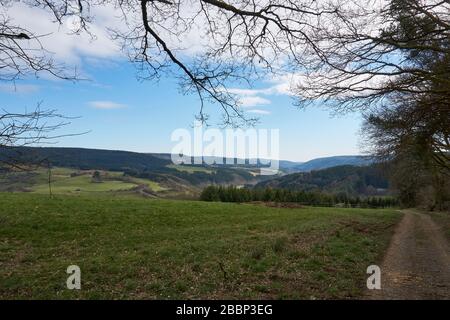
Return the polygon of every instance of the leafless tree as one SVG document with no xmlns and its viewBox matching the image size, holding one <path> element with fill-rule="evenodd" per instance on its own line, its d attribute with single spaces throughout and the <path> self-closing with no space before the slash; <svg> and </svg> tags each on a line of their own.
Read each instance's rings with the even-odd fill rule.
<svg viewBox="0 0 450 320">
<path fill-rule="evenodd" d="M 214 102 L 222 108 L 225 123 L 237 125 L 256 121 L 246 117 L 240 107 L 239 98 L 228 88 L 239 83 L 252 84 L 255 79 L 293 74 L 292 92 L 301 106 L 317 101 L 330 105 L 336 111 L 350 111 L 369 108 L 400 92 L 420 94 L 431 91 L 430 82 L 448 82 L 448 70 L 431 70 L 416 62 L 426 55 L 441 59 L 449 54 L 450 22 L 450 6 L 448 0 L 393 0 L 389 1 L 367 0 L 297 0 L 55 0 L 23 0 L 22 2 L 53 13 L 55 23 L 62 23 L 69 17 L 78 21 L 75 33 L 86 32 L 91 34 L 90 25 L 95 18 L 92 13 L 99 6 L 113 6 L 123 22 L 111 31 L 113 38 L 119 41 L 130 60 L 137 64 L 141 79 L 158 79 L 162 74 L 178 77 L 183 93 L 197 93 L 201 105 L 199 115 L 200 120 L 208 120 L 205 104 Z M 34 33 L 21 26 L 7 32 L 9 40 L 18 42 L 21 34 L 32 39 L 38 38 Z M 440 99 L 448 99 L 448 86 L 440 91 Z M 198 41 L 198 46 L 192 49 L 192 36 Z M 49 62 L 37 64 L 45 69 Z M 404 23 L 413 23 L 409 28 L 404 28 Z M 7 5 L 11 2 L 3 0 L 0 4 Z"/>
<path fill-rule="evenodd" d="M 256 79 L 272 74 L 282 74 L 287 70 L 293 70 L 292 66 L 305 66 L 309 55 L 319 51 L 312 37 L 317 31 L 317 21 L 320 17 L 334 14 L 334 5 L 322 4 L 310 0 L 294 1 L 289 0 L 261 1 L 181 0 L 41 0 L 23 1 L 31 6 L 39 7 L 52 13 L 57 23 L 63 23 L 67 17 L 77 18 L 79 28 L 73 32 L 90 32 L 89 26 L 93 18 L 90 12 L 97 6 L 113 5 L 122 16 L 122 25 L 111 31 L 112 36 L 121 43 L 130 60 L 138 66 L 139 74 L 142 79 L 158 79 L 162 74 L 176 76 L 180 81 L 183 94 L 193 92 L 198 95 L 200 102 L 199 118 L 205 122 L 208 118 L 204 104 L 211 103 L 217 104 L 222 108 L 225 124 L 237 125 L 252 123 L 257 120 L 245 116 L 241 109 L 238 96 L 228 89 L 231 84 L 242 83 L 250 84 Z M 201 49 L 191 54 L 187 54 L 186 39 L 193 35 L 197 35 Z"/>
<path fill-rule="evenodd" d="M 261 77 L 290 73 L 296 75 L 292 90 L 300 106 L 319 100 L 332 106 L 335 111 L 365 109 L 398 92 L 420 93 L 429 90 L 429 81 L 447 81 L 447 70 L 428 70 L 417 65 L 417 58 L 404 52 L 424 52 L 439 58 L 449 54 L 450 23 L 449 2 L 445 0 L 394 0 L 388 1 L 366 0 L 298 0 L 78 0 L 24 0 L 28 5 L 39 7 L 52 13 L 56 22 L 61 23 L 69 17 L 78 19 L 78 27 L 74 32 L 90 32 L 90 24 L 94 19 L 91 12 L 98 6 L 113 6 L 124 22 L 110 33 L 120 42 L 131 61 L 136 63 L 143 79 L 157 79 L 165 73 L 179 78 L 182 91 L 197 93 L 201 104 L 199 118 L 206 121 L 205 102 L 217 103 L 223 110 L 225 124 L 237 124 L 255 121 L 245 117 L 239 105 L 239 99 L 228 87 L 237 83 L 250 83 Z M 37 39 L 33 33 L 21 26 L 4 30 L 14 46 L 23 37 Z M 408 19 L 419 26 L 403 34 L 398 32 L 399 26 Z M 48 61 L 37 60 L 41 63 L 27 63 L 34 69 L 52 69 Z M 187 48 L 193 42 L 186 40 L 195 35 L 201 49 Z M 444 91 L 442 98 L 448 99 L 448 91 Z M 7 5 L 10 1 L 2 0 L 1 5 Z M 396 13 L 401 6 L 401 16 Z"/>
<path fill-rule="evenodd" d="M 54 143 L 56 139 L 69 136 L 71 134 L 64 134 L 58 135 L 57 130 L 69 124 L 69 117 L 59 114 L 56 110 L 46 109 L 41 109 L 41 103 L 31 112 L 15 113 L 5 110 L 0 110 L 0 163 L 19 169 L 24 169 L 29 166 L 36 166 L 46 162 L 46 159 L 33 159 L 28 155 L 23 155 L 21 147 Z"/>
<path fill-rule="evenodd" d="M 393 107 L 384 107 L 373 113 L 367 114 L 363 128 L 364 135 L 368 140 L 369 152 L 374 155 L 380 160 L 385 161 L 390 161 L 396 158 L 399 154 L 406 153 L 412 154 L 428 167 L 434 167 L 446 175 L 450 175 L 450 142 L 449 138 L 450 134 L 450 127 L 448 121 L 448 115 L 440 114 L 441 108 L 437 106 L 422 105 L 414 101 L 403 101 Z"/>
<path fill-rule="evenodd" d="M 447 81 L 445 70 L 438 72 L 418 67 L 409 52 L 418 51 L 437 56 L 448 55 L 450 32 L 449 1 L 399 0 L 386 1 L 364 0 L 324 0 L 320 1 L 304 0 L 252 0 L 105 0 L 101 1 L 77 0 L 54 1 L 48 0 L 35 0 L 28 3 L 51 11 L 60 24 L 68 16 L 79 17 L 79 31 L 88 31 L 91 18 L 89 10 L 95 6 L 108 5 L 115 6 L 122 15 L 124 25 L 112 31 L 115 39 L 120 40 L 131 61 L 137 63 L 143 79 L 155 79 L 164 74 L 173 74 L 179 77 L 184 92 L 197 92 L 201 102 L 200 119 L 205 120 L 204 103 L 210 101 L 219 104 L 224 112 L 226 123 L 244 119 L 236 96 L 226 88 L 238 82 L 250 82 L 260 77 L 291 73 L 298 75 L 297 82 L 292 84 L 292 90 L 301 106 L 319 99 L 333 106 L 336 111 L 345 111 L 365 108 L 397 92 L 425 92 L 429 81 Z M 198 32 L 202 49 L 192 55 L 185 55 L 188 48 L 184 47 L 187 37 Z M 419 25 L 403 35 L 396 31 L 407 17 Z M 396 13 L 401 6 L 401 16 Z"/>
<path fill-rule="evenodd" d="M 44 35 L 37 34 L 23 26 L 17 25 L 13 19 L 0 13 L 0 83 L 10 83 L 14 87 L 16 82 L 32 75 L 38 77 L 45 73 L 64 80 L 76 80 L 78 76 L 75 70 L 71 70 L 62 64 L 55 62 L 51 54 L 42 45 L 40 40 Z M 33 145 L 48 142 L 59 137 L 56 130 L 68 124 L 69 118 L 60 114 L 56 110 L 42 108 L 42 103 L 38 103 L 36 108 L 32 111 L 14 112 L 4 105 L 0 105 L 0 163 L 22 169 L 27 168 L 21 161 L 20 150 L 14 147 Z M 0 0 L 0 7 L 6 7 L 13 1 Z M 45 158 L 31 162 L 28 158 L 28 164 L 45 162 Z"/>
<path fill-rule="evenodd" d="M 50 74 L 58 78 L 70 80 L 75 80 L 77 77 L 76 71 L 68 73 L 65 65 L 55 62 L 51 55 L 42 45 L 40 40 L 44 35 L 37 34 L 23 26 L 16 25 L 12 17 L 7 16 L 0 14 L 0 82 L 14 82 L 32 74 L 38 76 L 44 73 Z M 0 1 L 0 6 L 6 6 L 11 1 Z"/>
<path fill-rule="evenodd" d="M 393 0 L 377 8 L 370 5 L 370 1 L 349 1 L 350 8 L 347 12 L 337 11 L 336 20 L 333 27 L 321 28 L 320 35 L 316 40 L 326 42 L 321 51 L 320 57 L 315 59 L 316 71 L 306 78 L 304 84 L 298 86 L 296 90 L 300 104 L 320 99 L 331 104 L 338 111 L 365 109 L 382 104 L 392 98 L 396 99 L 399 94 L 420 95 L 433 93 L 435 99 L 448 102 L 450 97 L 448 59 L 450 52 L 450 5 L 449 1 Z M 442 84 L 439 88 L 435 87 L 436 82 Z M 448 113 L 449 107 L 447 102 L 446 110 Z"/>
<path fill-rule="evenodd" d="M 428 2 L 423 6 L 418 6 L 418 1 L 406 0 L 392 1 L 392 10 L 396 9 L 395 13 L 391 13 L 397 20 L 397 24 L 385 32 L 385 37 L 402 46 L 401 54 L 404 59 L 404 71 L 387 83 L 381 84 L 380 91 L 371 92 L 373 99 L 383 99 L 376 108 L 372 108 L 366 114 L 365 133 L 374 149 L 374 153 L 385 159 L 392 159 L 405 152 L 410 153 L 416 158 L 422 158 L 422 165 L 450 176 L 450 51 L 449 23 L 450 7 L 443 11 L 435 10 L 446 2 L 436 3 Z"/>
</svg>

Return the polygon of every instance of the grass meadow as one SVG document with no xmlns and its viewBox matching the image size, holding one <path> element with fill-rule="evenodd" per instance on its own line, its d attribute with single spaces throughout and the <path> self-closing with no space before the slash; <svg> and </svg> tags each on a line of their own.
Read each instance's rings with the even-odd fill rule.
<svg viewBox="0 0 450 320">
<path fill-rule="evenodd" d="M 304 207 L 300 208 L 274 208 L 251 204 L 213 203 L 192 201 L 148 199 L 129 196 L 120 197 L 100 192 L 94 195 L 56 195 L 51 198 L 47 195 L 27 193 L 0 193 L 0 299 L 110 299 L 195 299 L 199 298 L 222 299 L 303 299 L 355 298 L 361 296 L 365 287 L 367 266 L 380 261 L 394 228 L 402 215 L 395 210 Z M 66 267 L 74 264 L 81 268 L 81 290 L 67 290 L 66 285 Z"/>
</svg>

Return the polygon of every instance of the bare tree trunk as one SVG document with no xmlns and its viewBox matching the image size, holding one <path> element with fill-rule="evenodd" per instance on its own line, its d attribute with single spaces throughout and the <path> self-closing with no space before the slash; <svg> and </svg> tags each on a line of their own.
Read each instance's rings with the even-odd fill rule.
<svg viewBox="0 0 450 320">
<path fill-rule="evenodd" d="M 51 165 L 49 161 L 47 161 L 48 171 L 48 180 L 49 194 L 51 198 L 52 196 L 52 192 L 51 181 L 52 183 L 51 178 Z"/>
</svg>

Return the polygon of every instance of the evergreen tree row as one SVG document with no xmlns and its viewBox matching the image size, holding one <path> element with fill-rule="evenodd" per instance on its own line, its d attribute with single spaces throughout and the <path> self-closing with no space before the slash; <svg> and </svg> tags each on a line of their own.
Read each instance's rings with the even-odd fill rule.
<svg viewBox="0 0 450 320">
<path fill-rule="evenodd" d="M 237 202 L 239 203 L 244 202 L 258 201 L 271 202 L 296 202 L 304 205 L 319 206 L 337 206 L 350 207 L 373 208 L 381 208 L 394 207 L 398 205 L 397 199 L 393 197 L 352 197 L 345 194 L 329 194 L 317 192 L 294 191 L 283 189 L 273 189 L 269 188 L 261 189 L 238 188 L 234 186 L 209 186 L 204 188 L 200 196 L 200 200 L 204 201 Z"/>
</svg>

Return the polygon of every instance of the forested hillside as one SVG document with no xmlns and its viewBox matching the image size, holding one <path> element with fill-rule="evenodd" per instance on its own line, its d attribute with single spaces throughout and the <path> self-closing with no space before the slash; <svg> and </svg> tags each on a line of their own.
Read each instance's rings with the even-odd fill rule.
<svg viewBox="0 0 450 320">
<path fill-rule="evenodd" d="M 295 173 L 287 175 L 270 180 L 261 182 L 256 185 L 256 188 L 267 188 L 265 187 L 287 189 L 294 191 L 322 191 L 330 193 L 345 193 L 351 195 L 381 195 L 389 193 L 389 183 L 385 173 L 378 165 L 373 165 L 364 167 L 345 165 L 347 166 L 339 166 L 316 171 Z"/>
<path fill-rule="evenodd" d="M 121 151 L 103 150 L 76 148 L 30 148 L 10 148 L 2 150 L 0 157 L 7 162 L 8 157 L 12 157 L 18 162 L 24 164 L 36 164 L 41 168 L 71 168 L 75 174 L 79 171 L 98 170 L 117 172 L 124 176 L 121 180 L 131 177 L 149 180 L 156 183 L 166 190 L 174 190 L 178 194 L 186 192 L 190 194 L 197 193 L 199 189 L 209 185 L 233 185 L 237 186 L 254 185 L 258 188 L 263 188 L 267 187 L 289 189 L 293 191 L 319 191 L 329 193 L 343 193 L 354 196 L 361 195 L 383 195 L 388 193 L 388 182 L 382 170 L 376 166 L 359 166 L 347 165 L 306 172 L 302 172 L 285 175 L 261 176 L 257 165 L 208 165 L 204 163 L 200 165 L 173 165 L 169 154 L 149 154 Z M 3 179 L 2 190 L 21 190 L 28 189 L 37 183 L 30 172 L 26 174 L 10 174 Z M 306 163 L 304 168 L 309 168 L 313 166 L 330 165 L 337 161 L 355 162 L 361 165 L 365 161 L 362 157 L 350 156 L 332 157 L 313 160 Z M 289 162 L 289 170 L 295 170 L 299 168 L 295 163 Z M 287 165 L 282 160 L 281 165 Z"/>
</svg>

